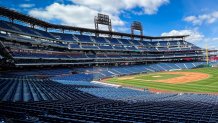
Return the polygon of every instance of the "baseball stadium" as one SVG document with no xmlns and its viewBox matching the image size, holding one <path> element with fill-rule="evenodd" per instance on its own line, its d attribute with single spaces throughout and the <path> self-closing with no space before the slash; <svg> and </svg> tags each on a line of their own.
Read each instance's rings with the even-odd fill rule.
<svg viewBox="0 0 218 123">
<path fill-rule="evenodd" d="M 13 9 L 1 6 L 0 9 L 0 122 L 19 123 L 55 123 L 87 122 L 91 123 L 96 122 L 117 122 L 176 123 L 194 123 L 207 122 L 214 123 L 218 122 L 218 63 L 217 50 L 198 46 L 188 40 L 189 35 L 159 36 L 147 36 L 143 34 L 143 25 L 138 21 L 133 21 L 130 27 L 131 33 L 125 33 L 113 30 L 113 22 L 109 15 L 98 13 L 94 18 L 95 29 L 53 23 L 27 15 Z M 99 24 L 108 27 L 107 30 L 102 30 Z"/>
</svg>

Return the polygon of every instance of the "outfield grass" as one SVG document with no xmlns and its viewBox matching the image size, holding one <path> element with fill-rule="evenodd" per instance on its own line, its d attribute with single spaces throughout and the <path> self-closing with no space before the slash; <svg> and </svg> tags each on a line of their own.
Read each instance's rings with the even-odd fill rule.
<svg viewBox="0 0 218 123">
<path fill-rule="evenodd" d="M 135 87 L 138 88 L 151 88 L 161 90 L 166 90 L 180 92 L 206 92 L 204 93 L 211 92 L 218 92 L 218 68 L 198 68 L 200 69 L 182 70 L 182 72 L 199 72 L 208 74 L 211 76 L 208 78 L 203 80 L 186 83 L 180 84 L 171 84 L 159 82 L 155 82 L 155 80 L 162 79 L 167 79 L 180 76 L 181 75 L 172 75 L 159 73 L 145 74 L 140 75 L 136 75 L 134 79 L 125 80 L 121 80 L 115 77 L 116 78 L 113 78 L 106 80 L 106 82 L 114 84 L 118 84 L 122 85 Z M 152 81 L 145 81 L 146 79 Z M 159 77 L 153 77 L 155 76 L 161 76 Z"/>
</svg>

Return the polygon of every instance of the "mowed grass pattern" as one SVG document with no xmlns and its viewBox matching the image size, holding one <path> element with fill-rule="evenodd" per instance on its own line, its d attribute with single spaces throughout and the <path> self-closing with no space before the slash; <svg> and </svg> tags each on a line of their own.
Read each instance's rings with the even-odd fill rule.
<svg viewBox="0 0 218 123">
<path fill-rule="evenodd" d="M 139 88 L 150 88 L 160 90 L 164 90 L 180 92 L 203 92 L 205 93 L 218 92 L 218 68 L 198 68 L 200 69 L 182 70 L 182 72 L 199 72 L 208 74 L 211 76 L 208 78 L 203 80 L 186 83 L 180 84 L 171 84 L 159 82 L 151 81 L 145 81 L 146 79 L 148 80 L 162 79 L 166 79 L 179 76 L 180 75 L 174 75 L 170 76 L 169 74 L 165 74 L 167 76 L 165 77 L 158 77 L 156 78 L 152 76 L 160 76 L 161 73 L 153 74 L 153 73 L 149 75 L 145 74 L 141 75 L 135 75 L 137 76 L 135 77 L 139 79 L 118 80 L 120 79 L 116 78 L 117 77 L 109 79 L 105 82 L 116 84 L 117 84 Z M 162 74 L 161 75 L 162 76 L 164 76 L 164 74 Z M 142 79 L 144 78 L 145 80 Z"/>
</svg>

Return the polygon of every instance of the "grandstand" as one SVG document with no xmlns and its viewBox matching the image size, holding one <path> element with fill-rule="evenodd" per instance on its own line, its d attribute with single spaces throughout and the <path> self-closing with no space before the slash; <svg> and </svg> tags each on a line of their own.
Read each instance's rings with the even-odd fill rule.
<svg viewBox="0 0 218 123">
<path fill-rule="evenodd" d="M 104 23 L 97 20 L 103 15 L 99 14 L 95 19 L 96 29 L 92 29 L 52 24 L 20 13 L 0 6 L 0 64 L 1 68 L 0 77 L 0 122 L 94 122 L 194 122 L 218 122 L 218 100 L 217 95 L 185 93 L 153 93 L 146 89 L 142 90 L 132 89 L 126 87 L 103 84 L 95 82 L 103 79 L 128 75 L 154 73 L 157 72 L 192 69 L 207 64 L 205 49 L 199 47 L 185 40 L 188 35 L 180 36 L 162 36 L 158 37 L 139 35 L 133 34 L 134 30 L 141 30 L 140 24 L 135 22 L 132 26 L 132 34 L 117 32 L 112 31 L 109 19 L 108 21 L 109 31 L 99 30 L 97 25 Z M 216 50 L 209 50 L 208 58 L 216 57 Z"/>
<path fill-rule="evenodd" d="M 85 64 L 89 65 L 102 64 L 120 64 L 128 62 L 133 64 L 138 63 L 150 63 L 164 61 L 187 61 L 187 59 L 194 61 L 200 61 L 205 59 L 205 50 L 198 47 L 184 40 L 186 36 L 175 36 L 155 37 L 139 35 L 134 35 L 123 33 L 97 30 L 51 24 L 13 11 L 5 8 L 1 7 L 1 14 L 3 19 L 0 22 L 0 30 L 1 44 L 5 52 L 0 55 L 11 57 L 6 57 L 16 66 L 31 66 L 44 65 L 48 66 L 52 64 L 55 65 L 79 65 Z M 79 31 L 81 35 L 71 33 L 63 33 L 67 31 Z M 52 30 L 63 30 L 60 32 L 52 32 Z M 38 29 L 37 27 L 45 28 L 45 30 Z M 86 33 L 91 33 L 91 35 L 82 35 Z M 108 35 L 108 37 L 101 37 L 101 35 Z M 16 23 L 16 21 L 22 22 L 25 24 Z M 26 26 L 27 22 L 29 26 Z M 51 29 L 51 32 L 47 31 Z M 93 35 L 99 35 L 97 37 Z"/>
</svg>

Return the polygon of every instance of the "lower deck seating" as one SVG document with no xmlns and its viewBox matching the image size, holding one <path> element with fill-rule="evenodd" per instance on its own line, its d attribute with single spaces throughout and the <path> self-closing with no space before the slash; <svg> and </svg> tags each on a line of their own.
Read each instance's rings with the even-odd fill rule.
<svg viewBox="0 0 218 123">
<path fill-rule="evenodd" d="M 14 102 L 19 101 L 34 101 L 53 100 L 60 100 L 75 99 L 75 98 L 80 96 L 83 97 L 83 95 L 88 96 L 88 93 L 87 95 L 75 89 L 75 87 L 70 86 L 58 83 L 50 80 L 44 79 L 37 79 L 33 77 L 8 75 L 6 76 L 2 76 L 0 79 L 0 88 L 1 86 L 0 95 L 0 100 L 3 101 L 10 101 Z"/>
<path fill-rule="evenodd" d="M 79 90 L 71 88 L 70 84 L 68 87 L 70 89 L 65 88 L 61 88 L 62 91 L 70 91 L 62 96 L 71 95 L 72 99 L 63 99 L 42 101 L 20 102 L 8 102 L 0 101 L 0 117 L 1 121 L 5 122 L 9 120 L 13 122 L 29 122 L 27 123 L 43 122 L 108 122 L 172 122 L 170 123 L 179 122 L 207 122 L 214 123 L 218 122 L 218 106 L 217 104 L 218 100 L 217 96 L 209 95 L 187 94 L 180 95 L 174 94 L 154 94 L 126 89 L 122 88 L 110 88 L 106 87 L 94 88 L 84 88 L 78 86 Z M 46 87 L 51 89 L 54 87 L 46 84 Z M 56 94 L 62 93 L 58 89 Z M 110 99 L 105 99 L 104 97 L 112 98 Z M 92 94 L 94 95 L 87 94 L 87 92 Z"/>
<path fill-rule="evenodd" d="M 135 90 L 124 88 L 116 88 L 98 84 L 91 83 L 90 81 L 97 76 L 105 77 L 122 74 L 128 74 L 144 72 L 151 72 L 157 70 L 162 70 L 177 69 L 181 66 L 189 68 L 203 64 L 205 62 L 200 62 L 196 63 L 180 63 L 184 65 L 176 65 L 179 63 L 162 63 L 150 65 L 138 65 L 102 68 L 98 67 L 89 68 L 71 69 L 39 70 L 30 72 L 29 74 L 24 72 L 14 72 L 10 74 L 0 73 L 0 121 L 5 122 L 9 121 L 14 122 L 26 122 L 30 123 L 41 122 L 152 122 L 150 123 L 157 122 L 207 122 L 214 123 L 218 122 L 218 99 L 216 95 L 200 94 L 165 94 L 151 93 L 145 90 L 143 91 Z M 41 74 L 56 76 L 51 79 L 38 79 L 36 76 Z M 70 76 L 65 74 L 70 74 L 71 71 L 76 71 L 79 73 Z"/>
<path fill-rule="evenodd" d="M 67 76 L 55 77 L 51 79 L 55 80 L 63 80 L 82 81 L 88 81 L 97 80 L 110 77 L 117 76 L 135 74 L 142 73 L 146 73 L 164 71 L 176 70 L 185 69 L 190 69 L 200 66 L 198 65 L 206 64 L 206 62 L 188 62 L 184 63 L 161 63 L 145 65 L 135 65 L 127 66 L 109 67 L 100 67 L 86 68 L 84 69 L 78 68 L 73 71 L 81 72 L 81 74 L 76 74 Z M 115 57 L 117 56 L 112 56 Z"/>
</svg>

